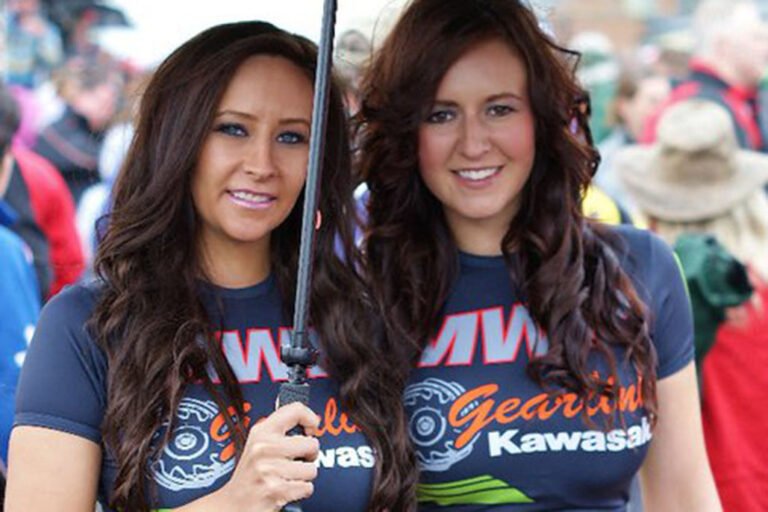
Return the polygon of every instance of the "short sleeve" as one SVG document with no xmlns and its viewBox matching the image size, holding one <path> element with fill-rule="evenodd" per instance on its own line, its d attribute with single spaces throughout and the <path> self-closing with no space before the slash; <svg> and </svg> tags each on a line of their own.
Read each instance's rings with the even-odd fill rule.
<svg viewBox="0 0 768 512">
<path fill-rule="evenodd" d="M 78 435 L 97 443 L 101 442 L 100 428 L 106 403 L 106 358 L 86 331 L 86 323 L 95 305 L 95 295 L 93 290 L 81 284 L 66 289 L 51 299 L 43 309 L 23 364 L 16 397 L 16 413 L 14 426 L 39 426 Z"/>
<path fill-rule="evenodd" d="M 650 311 L 650 326 L 651 336 L 658 358 L 656 371 L 658 380 L 667 377 L 685 367 L 694 360 L 693 325 L 692 310 L 681 266 L 670 247 L 658 236 L 648 231 L 628 226 L 622 226 L 615 229 L 626 243 L 627 252 L 622 259 L 624 268 L 632 280 L 638 293 Z"/>
</svg>

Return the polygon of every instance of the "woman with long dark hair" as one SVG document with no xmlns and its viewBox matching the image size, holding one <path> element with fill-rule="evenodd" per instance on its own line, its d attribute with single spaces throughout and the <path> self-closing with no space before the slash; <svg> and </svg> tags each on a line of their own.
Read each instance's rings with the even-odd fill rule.
<svg viewBox="0 0 768 512">
<path fill-rule="evenodd" d="M 369 309 L 361 299 L 362 282 L 350 228 L 352 184 L 346 119 L 339 87 L 332 86 L 319 206 L 323 216 L 318 232 L 310 317 L 320 354 L 319 365 L 309 370 L 313 388 L 310 408 L 294 403 L 273 412 L 279 384 L 287 376 L 277 348 L 287 339 L 292 315 L 317 50 L 311 42 L 263 22 L 244 22 L 211 28 L 185 43 L 160 65 L 142 96 L 135 136 L 115 187 L 114 205 L 95 261 L 98 280 L 66 289 L 46 306 L 27 355 L 17 398 L 16 425 L 12 435 L 6 510 L 92 511 L 96 500 L 109 510 L 277 510 L 289 501 L 307 498 L 304 510 L 329 510 L 343 500 L 346 510 L 398 510 L 402 459 L 408 459 L 407 444 L 392 444 L 383 434 L 404 421 L 385 404 L 401 400 L 390 390 L 368 327 Z M 286 436 L 295 425 L 303 427 L 307 435 Z"/>
<path fill-rule="evenodd" d="M 694 368 L 690 311 L 680 273 L 669 249 L 653 235 L 627 227 L 611 228 L 585 219 L 579 206 L 597 158 L 588 142 L 582 90 L 572 77 L 577 55 L 560 47 L 541 29 L 534 13 L 517 0 L 415 0 L 409 5 L 375 55 L 362 84 L 360 171 L 369 188 L 364 247 L 372 297 L 381 309 L 395 384 L 403 394 L 410 436 L 421 475 L 417 486 L 414 467 L 403 490 L 425 510 L 626 510 L 630 483 L 639 469 L 647 510 L 717 510 L 719 506 L 703 445 Z"/>
</svg>

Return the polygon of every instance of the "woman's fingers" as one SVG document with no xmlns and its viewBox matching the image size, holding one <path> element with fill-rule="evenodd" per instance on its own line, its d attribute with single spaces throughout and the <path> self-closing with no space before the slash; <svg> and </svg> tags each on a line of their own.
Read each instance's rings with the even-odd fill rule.
<svg viewBox="0 0 768 512">
<path fill-rule="evenodd" d="M 293 436 L 280 436 L 273 435 L 266 437 L 254 437 L 252 442 L 246 444 L 246 451 L 255 457 L 260 459 L 269 458 L 300 459 L 308 461 L 314 461 L 318 455 L 319 447 L 319 441 L 315 438 L 301 435 Z"/>
<path fill-rule="evenodd" d="M 311 410 L 302 404 L 294 403 L 281 408 L 252 427 L 248 435 L 243 458 L 243 463 L 258 467 L 258 472 L 262 474 L 274 471 L 280 477 L 290 479 L 294 478 L 307 479 L 280 473 L 287 467 L 299 468 L 305 466 L 305 473 L 317 458 L 319 451 L 319 442 L 316 438 L 305 435 L 285 435 L 297 426 L 301 426 L 307 430 L 316 430 L 319 419 Z M 316 477 L 316 471 L 312 468 L 310 478 Z M 296 463 L 293 467 L 283 463 Z"/>
<path fill-rule="evenodd" d="M 314 485 L 312 482 L 304 481 L 286 481 L 281 493 L 282 499 L 277 500 L 277 506 L 278 510 L 282 508 L 289 503 L 307 499 L 314 493 Z"/>
<path fill-rule="evenodd" d="M 317 477 L 318 471 L 316 464 L 312 462 L 307 462 L 300 460 L 277 459 L 273 461 L 272 472 L 280 476 L 287 481 L 309 481 L 313 480 Z"/>
<path fill-rule="evenodd" d="M 317 429 L 319 425 L 319 417 L 310 409 L 306 406 L 297 402 L 295 402 L 279 408 L 273 413 L 253 427 L 251 430 L 259 429 L 259 431 L 267 432 L 284 435 L 297 426 L 301 427 L 308 434 L 314 433 Z"/>
<path fill-rule="evenodd" d="M 316 438 L 305 435 L 286 435 L 293 429 L 300 425 L 306 432 L 315 432 L 319 423 L 319 418 L 307 407 L 299 403 L 293 403 L 279 409 L 254 425 L 250 429 L 243 452 L 232 478 L 222 490 L 226 500 L 230 503 L 237 504 L 247 503 L 256 510 L 269 509 L 279 510 L 287 503 L 307 498 L 315 491 L 312 482 L 317 476 L 318 470 L 314 462 L 318 458 L 319 442 Z"/>
</svg>

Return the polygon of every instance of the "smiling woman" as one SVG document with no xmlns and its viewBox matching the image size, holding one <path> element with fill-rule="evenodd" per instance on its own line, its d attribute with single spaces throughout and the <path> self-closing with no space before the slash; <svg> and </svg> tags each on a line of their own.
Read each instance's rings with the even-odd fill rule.
<svg viewBox="0 0 768 512">
<path fill-rule="evenodd" d="M 342 501 L 348 511 L 398 509 L 401 460 L 409 457 L 404 445 L 391 443 L 383 436 L 403 418 L 387 411 L 400 398 L 389 393 L 382 355 L 373 340 L 351 228 L 352 182 L 347 125 L 339 87 L 331 85 L 319 204 L 324 219 L 316 238 L 315 278 L 310 291 L 310 322 L 317 335 L 320 364 L 310 369 L 314 387 L 309 407 L 296 403 L 274 410 L 279 384 L 288 376 L 275 348 L 289 338 L 295 287 L 316 55 L 313 43 L 260 21 L 214 26 L 182 45 L 155 72 L 142 97 L 136 134 L 114 189 L 114 207 L 96 258 L 97 280 L 65 289 L 45 306 L 28 352 L 19 385 L 15 423 L 11 443 L 6 510 L 16 512 L 32 510 L 92 512 L 96 500 L 110 511 L 278 510 L 288 502 L 303 498 L 306 512 L 332 510 Z M 307 435 L 286 435 L 299 425 Z"/>
<path fill-rule="evenodd" d="M 307 170 L 308 142 L 312 108 L 312 85 L 307 76 L 291 62 L 281 57 L 255 56 L 243 62 L 226 90 L 217 110 L 211 131 L 205 140 L 191 183 L 192 198 L 201 221 L 199 237 L 205 265 L 210 275 L 221 284 L 232 287 L 244 287 L 261 281 L 268 275 L 270 267 L 269 249 L 270 233 L 288 217 L 302 191 Z M 264 76 L 270 76 L 270 80 L 258 80 Z"/>
<path fill-rule="evenodd" d="M 436 92 L 434 106 L 419 130 L 419 169 L 425 184 L 442 204 L 446 220 L 461 250 L 477 254 L 497 254 L 498 240 L 502 237 L 520 206 L 520 194 L 530 174 L 535 154 L 534 122 L 527 90 L 528 79 L 522 59 L 500 40 L 489 40 L 470 49 L 448 69 Z M 486 244 L 478 235 L 496 233 Z"/>
<path fill-rule="evenodd" d="M 583 217 L 580 200 L 591 179 L 595 152 L 581 136 L 587 125 L 576 100 L 585 96 L 573 75 L 574 55 L 547 36 L 523 0 L 413 0 L 374 56 L 363 81 L 360 123 L 361 168 L 370 190 L 363 247 L 370 288 L 385 324 L 385 347 L 408 420 L 402 429 L 410 437 L 419 465 L 409 468 L 412 485 L 403 490 L 419 502 L 419 510 L 504 511 L 597 510 L 626 511 L 631 480 L 640 471 L 647 510 L 719 510 L 718 501 L 704 450 L 694 369 L 690 311 L 679 270 L 668 247 L 650 234 L 629 228 L 610 228 Z"/>
</svg>

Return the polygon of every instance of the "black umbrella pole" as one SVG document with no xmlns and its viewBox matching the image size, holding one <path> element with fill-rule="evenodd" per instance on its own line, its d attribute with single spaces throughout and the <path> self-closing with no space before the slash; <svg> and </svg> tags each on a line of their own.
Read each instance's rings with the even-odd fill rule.
<svg viewBox="0 0 768 512">
<path fill-rule="evenodd" d="M 308 405 L 310 395 L 307 371 L 316 361 L 316 352 L 308 337 L 307 329 L 316 228 L 315 224 L 327 120 L 327 113 L 330 91 L 330 75 L 333 47 L 334 29 L 337 5 L 336 0 L 325 0 L 318 53 L 318 60 L 315 81 L 308 168 L 305 189 L 295 305 L 294 312 L 293 334 L 290 338 L 290 344 L 281 346 L 281 358 L 288 367 L 288 381 L 281 385 L 278 397 L 278 405 L 283 406 L 296 401 Z M 286 512 L 302 512 L 299 503 L 290 503 L 282 509 Z M 298 427 L 289 433 L 293 434 L 301 434 L 302 430 Z"/>
</svg>

